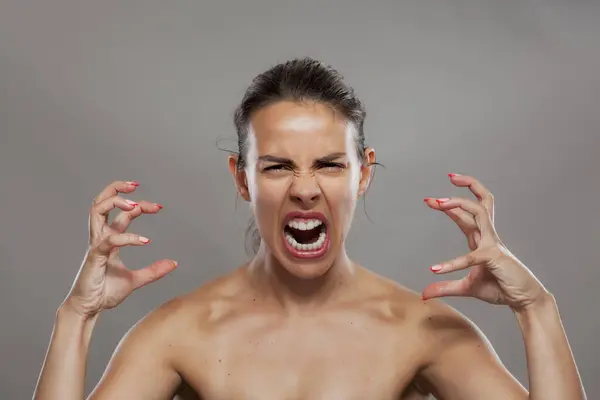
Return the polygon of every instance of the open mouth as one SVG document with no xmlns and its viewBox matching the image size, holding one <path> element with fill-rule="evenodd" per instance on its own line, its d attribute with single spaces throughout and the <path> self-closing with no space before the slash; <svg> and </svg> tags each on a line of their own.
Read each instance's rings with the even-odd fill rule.
<svg viewBox="0 0 600 400">
<path fill-rule="evenodd" d="M 293 218 L 284 226 L 284 238 L 286 246 L 291 253 L 297 257 L 304 258 L 312 258 L 321 256 L 326 250 L 329 241 L 328 240 L 327 226 L 321 219 L 313 218 Z"/>
</svg>

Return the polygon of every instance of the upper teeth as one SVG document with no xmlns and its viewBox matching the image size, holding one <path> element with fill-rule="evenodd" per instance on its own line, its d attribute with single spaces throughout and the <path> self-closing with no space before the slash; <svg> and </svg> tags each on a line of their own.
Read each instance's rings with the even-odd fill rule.
<svg viewBox="0 0 600 400">
<path fill-rule="evenodd" d="M 321 225 L 323 221 L 316 219 L 312 219 L 308 220 L 292 220 L 288 222 L 288 226 L 291 228 L 301 230 L 311 230 Z"/>
</svg>

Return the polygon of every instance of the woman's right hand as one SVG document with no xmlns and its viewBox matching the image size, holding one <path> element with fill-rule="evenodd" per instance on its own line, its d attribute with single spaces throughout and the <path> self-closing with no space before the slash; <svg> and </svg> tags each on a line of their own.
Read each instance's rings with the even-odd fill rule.
<svg viewBox="0 0 600 400">
<path fill-rule="evenodd" d="M 161 209 L 161 205 L 144 201 L 136 202 L 122 198 L 119 193 L 132 193 L 138 185 L 134 182 L 116 181 L 107 186 L 95 199 L 91 208 L 89 218 L 89 248 L 72 287 L 63 305 L 84 317 L 91 317 L 106 309 L 114 308 L 136 289 L 162 278 L 177 267 L 177 262 L 168 259 L 160 260 L 142 269 L 130 270 L 123 263 L 119 257 L 120 248 L 124 246 L 143 246 L 150 240 L 140 235 L 125 232 L 133 219 L 144 213 L 155 214 Z M 109 212 L 115 208 L 122 210 L 109 226 L 108 220 Z"/>
</svg>

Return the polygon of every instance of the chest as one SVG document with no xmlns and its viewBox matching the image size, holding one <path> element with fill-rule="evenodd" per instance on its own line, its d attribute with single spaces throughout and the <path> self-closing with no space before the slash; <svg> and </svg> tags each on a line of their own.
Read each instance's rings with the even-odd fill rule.
<svg viewBox="0 0 600 400">
<path fill-rule="evenodd" d="M 281 329 L 265 327 L 261 329 L 236 332 L 224 332 L 211 338 L 202 347 L 202 351 L 191 350 L 182 369 L 185 380 L 206 400 L 221 399 L 302 400 L 306 399 L 375 400 L 399 399 L 414 378 L 419 366 L 419 346 L 411 346 L 412 339 L 407 338 L 405 343 L 399 340 L 398 332 L 390 332 L 376 326 L 353 326 L 350 322 L 347 326 L 324 326 L 320 329 Z"/>
</svg>

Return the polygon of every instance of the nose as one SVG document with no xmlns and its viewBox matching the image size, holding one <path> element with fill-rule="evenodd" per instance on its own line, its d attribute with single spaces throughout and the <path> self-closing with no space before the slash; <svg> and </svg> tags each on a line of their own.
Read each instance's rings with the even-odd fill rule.
<svg viewBox="0 0 600 400">
<path fill-rule="evenodd" d="M 296 176 L 290 190 L 290 197 L 293 202 L 305 208 L 310 208 L 317 203 L 321 195 L 321 190 L 314 176 L 304 176 L 300 177 Z"/>
</svg>

